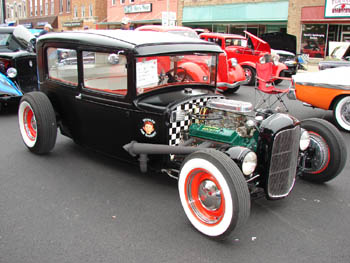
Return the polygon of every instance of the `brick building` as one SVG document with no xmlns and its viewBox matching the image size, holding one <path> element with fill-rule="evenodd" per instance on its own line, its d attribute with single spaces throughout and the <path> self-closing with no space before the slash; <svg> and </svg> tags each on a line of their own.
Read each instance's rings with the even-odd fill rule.
<svg viewBox="0 0 350 263">
<path fill-rule="evenodd" d="M 107 0 L 107 19 L 99 24 L 104 25 L 111 29 L 116 28 L 120 28 L 122 19 L 125 17 L 129 18 L 133 27 L 137 27 L 141 25 L 148 24 L 162 24 L 162 18 L 164 18 L 165 13 L 170 15 L 168 20 L 163 19 L 163 24 L 166 20 L 168 24 L 172 25 L 176 24 L 178 0 Z"/>
<path fill-rule="evenodd" d="M 27 5 L 26 0 L 8 0 L 6 1 L 5 2 L 5 23 L 12 23 L 16 22 L 20 19 L 26 18 L 27 16 L 26 11 Z"/>
<path fill-rule="evenodd" d="M 16 18 L 17 24 L 22 24 L 29 28 L 43 28 L 46 23 L 50 23 L 53 27 L 55 31 L 80 30 L 86 28 L 97 28 L 97 23 L 106 19 L 107 11 L 107 0 L 100 1 L 96 0 L 22 0 L 26 7 L 24 13 L 27 15 Z M 18 8 L 18 0 L 7 0 L 7 2 L 17 2 L 17 10 Z M 11 8 L 15 6 L 15 4 L 11 4 Z M 16 13 L 13 10 L 12 13 Z"/>
<path fill-rule="evenodd" d="M 107 0 L 66 0 L 71 2 L 70 12 L 65 12 L 65 9 L 59 16 L 59 25 L 60 29 L 66 31 L 86 29 L 92 29 L 105 28 L 105 26 L 97 26 L 101 21 L 105 21 L 107 14 Z"/>
</svg>

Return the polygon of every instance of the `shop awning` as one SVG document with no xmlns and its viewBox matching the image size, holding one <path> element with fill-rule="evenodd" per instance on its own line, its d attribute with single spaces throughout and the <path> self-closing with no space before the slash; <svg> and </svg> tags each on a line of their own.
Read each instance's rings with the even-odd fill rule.
<svg viewBox="0 0 350 263">
<path fill-rule="evenodd" d="M 131 20 L 131 24 L 145 24 L 160 23 L 162 22 L 161 19 L 154 19 L 152 20 Z M 96 23 L 99 25 L 121 25 L 121 21 L 115 22 L 117 21 L 114 21 L 110 22 L 102 22 Z"/>
<path fill-rule="evenodd" d="M 276 2 L 248 3 L 240 4 L 207 5 L 205 6 L 185 6 L 183 9 L 183 24 L 189 23 L 194 24 L 198 24 L 209 23 L 213 24 L 217 23 L 234 22 L 245 22 L 243 23 L 256 22 L 262 23 L 271 22 L 287 22 L 288 18 L 288 9 L 289 1 L 278 1 Z"/>
<path fill-rule="evenodd" d="M 325 7 L 323 6 L 310 6 L 306 7 L 303 7 L 301 11 L 301 22 L 306 23 L 337 23 L 345 21 L 348 22 L 350 18 L 325 18 Z"/>
</svg>

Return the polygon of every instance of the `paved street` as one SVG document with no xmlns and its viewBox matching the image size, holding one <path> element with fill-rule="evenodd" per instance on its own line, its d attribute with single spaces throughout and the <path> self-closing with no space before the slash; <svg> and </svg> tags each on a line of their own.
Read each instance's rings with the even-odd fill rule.
<svg viewBox="0 0 350 263">
<path fill-rule="evenodd" d="M 164 175 L 142 175 L 137 168 L 80 148 L 69 139 L 59 134 L 54 151 L 47 156 L 38 156 L 28 152 L 21 140 L 15 110 L 0 113 L 0 263 L 55 263 L 140 262 L 145 263 L 168 262 L 194 262 L 295 263 L 346 263 L 350 262 L 350 166 L 348 160 L 344 171 L 334 180 L 324 185 L 316 185 L 298 180 L 290 196 L 285 199 L 277 201 L 257 200 L 252 202 L 251 216 L 245 227 L 223 242 L 214 241 L 203 236 L 191 226 L 184 213 L 179 200 L 176 181 Z M 304 107 L 301 103 L 287 100 L 290 112 L 299 119 L 319 117 L 331 120 L 331 112 Z M 231 95 L 232 99 L 249 101 L 254 99 L 253 87 L 244 87 L 235 94 Z M 350 157 L 350 134 L 342 133 L 345 138 Z"/>
</svg>

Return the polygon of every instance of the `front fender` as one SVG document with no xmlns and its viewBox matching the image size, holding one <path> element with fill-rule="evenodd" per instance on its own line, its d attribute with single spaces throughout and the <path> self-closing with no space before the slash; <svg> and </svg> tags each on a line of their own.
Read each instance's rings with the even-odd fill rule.
<svg viewBox="0 0 350 263">
<path fill-rule="evenodd" d="M 255 69 L 256 68 L 256 64 L 254 62 L 248 61 L 243 62 L 238 64 L 243 67 L 244 66 L 249 66 Z"/>
<path fill-rule="evenodd" d="M 284 70 L 288 70 L 288 67 L 284 64 L 279 62 L 277 63 L 279 64 L 275 65 L 274 70 L 274 72 L 273 72 L 275 76 L 280 76 L 280 73 Z"/>
<path fill-rule="evenodd" d="M 184 68 L 194 81 L 203 81 L 203 77 L 205 76 L 210 77 L 208 76 L 209 72 L 205 72 L 199 65 L 192 62 L 184 62 L 186 63 L 182 63 L 180 66 Z"/>
<path fill-rule="evenodd" d="M 0 74 L 0 94 L 4 94 L 12 96 L 22 96 L 23 94 L 21 91 L 14 82 L 10 80 L 7 76 L 1 73 Z"/>
</svg>

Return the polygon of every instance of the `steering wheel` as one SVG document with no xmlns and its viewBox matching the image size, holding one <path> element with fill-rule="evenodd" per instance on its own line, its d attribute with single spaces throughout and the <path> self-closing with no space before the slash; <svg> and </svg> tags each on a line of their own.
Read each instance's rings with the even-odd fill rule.
<svg viewBox="0 0 350 263">
<path fill-rule="evenodd" d="M 168 83 L 180 82 L 184 82 L 186 79 L 189 80 L 193 80 L 191 76 L 190 76 L 185 68 L 181 67 L 176 67 L 177 71 L 175 75 L 175 68 L 172 69 L 165 73 L 165 74 L 168 78 Z"/>
</svg>

